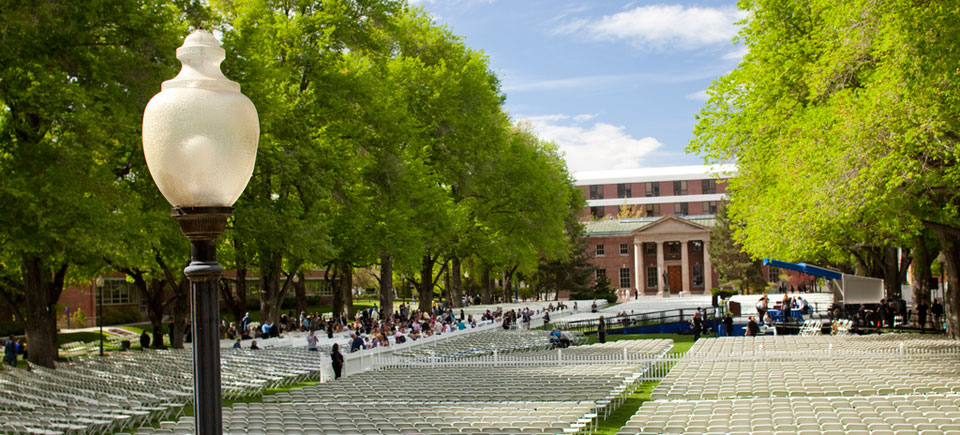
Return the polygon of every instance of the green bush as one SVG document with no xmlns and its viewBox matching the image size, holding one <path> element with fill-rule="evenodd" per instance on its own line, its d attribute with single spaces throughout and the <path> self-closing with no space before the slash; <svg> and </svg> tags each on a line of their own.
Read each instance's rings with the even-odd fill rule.
<svg viewBox="0 0 960 435">
<path fill-rule="evenodd" d="M 71 325 L 75 328 L 81 328 L 87 326 L 87 318 L 84 312 L 80 308 L 76 308 L 78 309 L 72 313 L 71 313 L 70 317 Z"/>
<path fill-rule="evenodd" d="M 611 304 L 616 303 L 617 299 L 617 295 L 610 293 L 598 293 L 588 291 L 584 292 L 575 292 L 571 294 L 571 300 L 591 300 L 595 299 L 600 300 L 605 300 Z"/>
<path fill-rule="evenodd" d="M 24 332 L 23 328 L 16 322 L 12 321 L 10 322 L 0 322 L 0 337 L 6 338 L 10 335 L 22 335 Z"/>
<path fill-rule="evenodd" d="M 105 308 L 102 315 L 103 325 L 112 325 L 134 323 L 141 321 L 141 316 L 135 307 L 129 307 L 127 308 Z"/>
<path fill-rule="evenodd" d="M 714 288 L 710 291 L 714 295 L 719 295 L 723 299 L 728 299 L 733 296 L 738 294 L 737 290 L 729 289 Z"/>
</svg>

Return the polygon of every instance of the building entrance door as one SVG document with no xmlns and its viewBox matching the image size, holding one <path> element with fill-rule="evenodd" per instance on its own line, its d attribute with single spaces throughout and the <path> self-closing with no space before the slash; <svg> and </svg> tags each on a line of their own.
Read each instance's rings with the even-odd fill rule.
<svg viewBox="0 0 960 435">
<path fill-rule="evenodd" d="M 667 266 L 667 275 L 670 292 L 672 294 L 676 294 L 680 292 L 682 288 L 682 266 Z"/>
</svg>

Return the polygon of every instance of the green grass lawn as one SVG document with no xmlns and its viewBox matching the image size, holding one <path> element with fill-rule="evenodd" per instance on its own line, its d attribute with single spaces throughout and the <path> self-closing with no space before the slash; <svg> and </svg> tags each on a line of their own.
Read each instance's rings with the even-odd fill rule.
<svg viewBox="0 0 960 435">
<path fill-rule="evenodd" d="M 611 435 L 616 434 L 645 401 L 650 400 L 650 394 L 659 382 L 644 382 L 635 392 L 630 394 L 620 407 L 605 419 L 601 420 L 598 426 L 597 434 Z M 607 334 L 607 341 L 635 340 L 646 339 L 670 339 L 674 340 L 673 352 L 684 354 L 694 345 L 693 335 L 665 334 Z M 596 335 L 588 337 L 588 343 L 594 343 L 598 342 Z"/>
</svg>

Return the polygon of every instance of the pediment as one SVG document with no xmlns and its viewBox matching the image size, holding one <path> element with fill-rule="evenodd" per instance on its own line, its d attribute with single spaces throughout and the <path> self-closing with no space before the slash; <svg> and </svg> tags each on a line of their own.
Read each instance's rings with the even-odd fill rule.
<svg viewBox="0 0 960 435">
<path fill-rule="evenodd" d="M 692 233 L 701 234 L 705 232 L 709 232 L 709 228 L 685 219 L 671 215 L 663 217 L 652 223 L 636 229 L 632 233 L 636 235 L 667 234 L 675 234 Z"/>
</svg>

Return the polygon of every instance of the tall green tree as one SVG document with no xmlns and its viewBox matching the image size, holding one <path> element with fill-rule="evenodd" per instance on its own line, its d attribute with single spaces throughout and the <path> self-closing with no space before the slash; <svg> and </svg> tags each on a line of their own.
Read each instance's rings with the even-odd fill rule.
<svg viewBox="0 0 960 435">
<path fill-rule="evenodd" d="M 173 55 L 186 30 L 176 5 L 157 1 L 106 1 L 91 3 L 68 1 L 23 2 L 5 1 L 0 5 L 4 15 L 0 23 L 0 77 L 0 203 L 6 204 L 0 219 L 0 293 L 13 311 L 16 321 L 24 326 L 30 349 L 30 362 L 52 368 L 58 352 L 54 306 L 67 283 L 88 280 L 102 268 L 102 256 L 123 240 L 113 212 L 121 208 L 123 197 L 115 181 L 132 175 L 130 162 L 117 160 L 119 149 L 132 150 L 139 149 L 142 110 L 149 98 L 158 91 L 161 81 L 172 76 L 177 62 Z"/>
<path fill-rule="evenodd" d="M 278 321 L 281 303 L 292 287 L 292 278 L 307 264 L 321 264 L 334 253 L 329 226 L 334 205 L 331 196 L 336 180 L 349 180 L 353 172 L 350 159 L 358 153 L 357 145 L 341 127 L 353 124 L 350 91 L 355 88 L 350 75 L 342 72 L 343 59 L 349 51 L 378 47 L 380 30 L 398 9 L 398 3 L 387 0 L 353 1 L 284 1 L 250 0 L 212 3 L 224 21 L 223 36 L 226 51 L 236 54 L 224 62 L 225 73 L 239 82 L 260 112 L 261 136 L 255 171 L 243 197 L 237 203 L 234 230 L 253 255 L 250 261 L 255 264 L 260 277 L 261 316 L 265 320 Z"/>
<path fill-rule="evenodd" d="M 718 274 L 720 287 L 731 287 L 748 293 L 752 291 L 761 291 L 766 288 L 767 283 L 762 274 L 762 265 L 759 260 L 751 258 L 733 238 L 734 225 L 727 214 L 727 203 L 725 202 L 719 206 L 715 217 L 716 222 L 711 230 L 708 248 L 713 270 Z"/>
<path fill-rule="evenodd" d="M 758 0 L 738 3 L 750 13 L 739 39 L 750 49 L 740 66 L 711 85 L 707 105 L 700 113 L 691 150 L 703 153 L 709 161 L 737 161 L 739 174 L 731 183 L 730 218 L 743 225 L 733 234 L 749 253 L 787 258 L 821 258 L 840 262 L 855 258 L 861 268 L 881 270 L 890 295 L 896 297 L 906 269 L 895 257 L 896 248 L 912 248 L 923 226 L 936 232 L 949 269 L 960 264 L 960 195 L 956 145 L 960 72 L 952 62 L 960 48 L 960 16 L 953 2 L 868 1 L 860 0 L 850 2 Z M 960 339 L 960 285 L 953 285 L 946 298 L 948 335 Z"/>
</svg>

